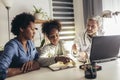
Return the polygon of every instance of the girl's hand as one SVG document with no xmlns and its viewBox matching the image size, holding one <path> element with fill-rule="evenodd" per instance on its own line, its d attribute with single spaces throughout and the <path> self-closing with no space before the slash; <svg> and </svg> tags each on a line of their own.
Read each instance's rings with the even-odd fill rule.
<svg viewBox="0 0 120 80">
<path fill-rule="evenodd" d="M 64 63 L 64 64 L 70 62 L 70 58 L 62 56 L 59 56 L 55 57 L 55 62 L 56 62 L 60 61 Z"/>
</svg>

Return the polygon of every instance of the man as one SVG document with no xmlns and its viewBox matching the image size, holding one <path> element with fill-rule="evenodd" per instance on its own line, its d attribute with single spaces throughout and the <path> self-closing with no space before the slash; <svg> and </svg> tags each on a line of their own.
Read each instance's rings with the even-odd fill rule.
<svg viewBox="0 0 120 80">
<path fill-rule="evenodd" d="M 73 55 L 77 57 L 79 57 L 77 58 L 81 61 L 84 61 L 85 60 L 88 55 L 89 57 L 91 47 L 92 37 L 100 35 L 102 35 L 99 19 L 101 18 L 98 17 L 92 17 L 87 20 L 86 29 L 84 33 L 84 34 L 77 36 L 77 38 L 76 38 L 72 47 Z"/>
</svg>

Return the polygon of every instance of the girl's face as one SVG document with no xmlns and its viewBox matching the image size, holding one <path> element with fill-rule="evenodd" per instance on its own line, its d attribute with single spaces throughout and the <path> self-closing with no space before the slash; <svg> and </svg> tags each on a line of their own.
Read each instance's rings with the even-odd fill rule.
<svg viewBox="0 0 120 80">
<path fill-rule="evenodd" d="M 34 23 L 32 22 L 31 21 L 27 28 L 23 29 L 21 29 L 21 33 L 24 38 L 24 39 L 28 40 L 32 40 L 34 38 L 35 32 L 35 28 L 36 30 Z"/>
<path fill-rule="evenodd" d="M 48 34 L 48 38 L 53 45 L 57 45 L 59 41 L 59 31 L 58 30 L 54 28 L 54 29 L 51 30 L 49 36 Z"/>
</svg>

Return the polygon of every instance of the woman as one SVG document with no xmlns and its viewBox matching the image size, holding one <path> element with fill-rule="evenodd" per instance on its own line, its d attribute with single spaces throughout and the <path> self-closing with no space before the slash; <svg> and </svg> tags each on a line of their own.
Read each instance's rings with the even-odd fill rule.
<svg viewBox="0 0 120 80">
<path fill-rule="evenodd" d="M 44 66 L 48 66 L 55 63 L 59 61 L 63 61 L 61 62 L 66 63 L 70 61 L 71 60 L 67 57 L 64 57 L 69 53 L 65 48 L 64 44 L 59 38 L 59 33 L 61 29 L 61 25 L 59 21 L 55 20 L 49 20 L 51 21 L 47 21 L 42 24 L 42 31 L 47 37 L 50 42 L 50 44 L 45 45 L 41 50 L 41 54 L 39 60 L 41 65 Z M 62 55 L 64 56 L 61 56 Z"/>
<path fill-rule="evenodd" d="M 30 40 L 32 40 L 35 34 L 35 29 L 34 20 L 35 20 L 33 16 L 31 14 L 27 13 L 22 13 L 18 15 L 12 20 L 11 26 L 12 24 L 11 32 L 15 35 L 17 36 L 6 43 L 8 44 L 5 45 L 3 54 L 0 57 L 0 80 L 5 80 L 3 79 L 7 76 L 5 75 L 10 76 L 11 76 L 26 72 L 28 72 L 32 70 L 39 69 L 40 67 L 37 61 L 38 57 L 38 54 L 34 45 L 33 46 L 33 42 Z"/>
</svg>

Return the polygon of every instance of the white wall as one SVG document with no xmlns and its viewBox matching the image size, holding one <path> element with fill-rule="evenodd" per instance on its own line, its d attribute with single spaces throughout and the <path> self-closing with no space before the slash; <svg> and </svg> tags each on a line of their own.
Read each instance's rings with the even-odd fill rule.
<svg viewBox="0 0 120 80">
<path fill-rule="evenodd" d="M 11 22 L 11 21 L 13 18 L 14 17 L 18 14 L 24 12 L 28 12 L 33 13 L 33 5 L 36 5 L 38 7 L 42 7 L 44 11 L 48 13 L 49 16 L 50 14 L 49 0 L 13 0 L 13 4 L 11 8 L 10 9 L 10 24 Z M 9 40 L 8 35 L 8 23 L 7 20 L 8 22 L 7 17 L 7 11 L 3 4 L 2 4 L 1 0 L 0 1 L 0 46 L 2 46 Z M 11 39 L 12 37 L 12 32 L 11 34 Z"/>
<path fill-rule="evenodd" d="M 112 15 L 112 17 L 110 18 L 103 18 L 103 26 L 105 33 L 104 35 L 120 35 L 120 14 L 116 15 Z M 103 2 L 103 11 L 105 10 L 109 10 L 113 13 L 112 14 L 117 11 L 120 12 L 120 0 L 105 0 L 101 1 Z M 108 5 L 108 3 L 109 3 L 109 4 Z M 112 6 L 111 7 L 111 5 L 112 5 Z"/>
<path fill-rule="evenodd" d="M 42 7 L 45 12 L 47 12 L 48 16 L 50 16 L 51 10 L 50 4 L 51 0 L 13 0 L 13 4 L 11 8 L 10 9 L 10 24 L 11 22 L 11 21 L 13 18 L 14 17 L 18 14 L 24 12 L 28 12 L 33 13 L 33 5 L 36 5 L 38 7 Z M 8 26 L 7 22 L 8 24 L 7 20 L 8 22 L 7 17 L 7 11 L 3 4 L 2 4 L 1 0 L 0 1 L 0 46 L 4 46 L 7 41 L 9 40 L 8 35 Z M 84 24 L 83 15 L 83 9 L 82 0 L 72 0 L 74 1 L 75 21 L 76 33 L 83 31 L 80 29 L 83 29 L 83 22 Z M 11 38 L 13 38 L 12 32 L 11 34 Z"/>
<path fill-rule="evenodd" d="M 74 2 L 74 7 L 75 21 L 75 26 L 76 34 L 81 34 L 83 32 L 84 26 L 84 21 L 83 10 L 83 6 L 82 2 L 83 4 L 82 0 L 73 0 Z"/>
</svg>

